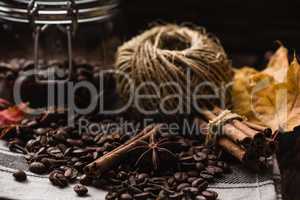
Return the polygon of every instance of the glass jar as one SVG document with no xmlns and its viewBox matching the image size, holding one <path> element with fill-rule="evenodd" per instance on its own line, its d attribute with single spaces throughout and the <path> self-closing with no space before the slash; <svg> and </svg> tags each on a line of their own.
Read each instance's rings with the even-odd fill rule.
<svg viewBox="0 0 300 200">
<path fill-rule="evenodd" d="M 12 82 L 25 71 L 33 69 L 36 70 L 34 77 L 30 77 L 28 83 L 22 85 L 22 101 L 28 101 L 34 106 L 39 107 L 44 106 L 48 98 L 46 88 L 49 81 L 65 80 L 82 78 L 80 73 L 87 75 L 86 79 L 90 81 L 94 81 L 96 75 L 95 71 L 112 68 L 114 61 L 114 56 L 118 46 L 120 45 L 126 32 L 125 24 L 120 12 L 118 0 L 48 0 L 44 1 L 32 0 L 5 0 L 0 2 L 0 59 L 1 63 L 0 68 L 2 87 L 9 88 L 4 91 L 0 89 L 0 96 L 11 100 L 13 96 Z M 45 78 L 43 71 L 52 67 L 63 68 L 65 74 L 59 77 Z M 109 84 L 105 87 L 112 90 L 113 84 Z M 7 73 L 12 73 L 9 79 Z"/>
</svg>

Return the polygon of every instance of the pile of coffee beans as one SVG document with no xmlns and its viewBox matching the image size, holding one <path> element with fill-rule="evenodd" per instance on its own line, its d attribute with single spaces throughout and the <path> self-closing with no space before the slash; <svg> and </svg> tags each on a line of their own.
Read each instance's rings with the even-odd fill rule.
<svg viewBox="0 0 300 200">
<path fill-rule="evenodd" d="M 187 148 L 179 153 L 177 153 L 178 160 L 176 169 L 168 170 L 157 172 L 150 171 L 146 172 L 140 172 L 144 170 L 133 171 L 127 166 L 122 166 L 109 172 L 97 180 L 96 178 L 91 184 L 102 189 L 110 190 L 106 198 L 108 200 L 112 200 L 116 199 L 125 200 L 135 199 L 139 200 L 148 199 L 158 199 L 191 200 L 195 199 L 200 200 L 213 200 L 217 199 L 218 195 L 217 193 L 208 189 L 208 185 L 213 182 L 215 177 L 221 176 L 225 173 L 230 172 L 230 169 L 226 163 L 222 161 L 219 161 L 217 157 L 211 149 L 203 145 L 197 139 L 188 139 L 180 136 L 176 138 Z"/>
<path fill-rule="evenodd" d="M 8 142 L 8 146 L 11 151 L 25 154 L 25 158 L 28 162 L 30 171 L 37 174 L 49 174 L 49 180 L 54 186 L 65 187 L 69 185 L 69 183 L 84 182 L 86 178 L 83 173 L 82 169 L 86 165 L 110 151 L 127 141 L 130 135 L 125 134 L 121 134 L 121 131 L 116 131 L 115 128 L 110 129 L 110 121 L 103 122 L 102 127 L 105 127 L 105 131 L 97 132 L 80 132 L 77 125 L 72 128 L 66 125 L 66 116 L 50 111 L 44 114 L 40 117 L 32 119 L 26 119 L 21 122 L 21 124 L 14 127 L 10 127 L 6 131 L 5 138 Z M 25 178 L 26 180 L 26 173 L 19 171 L 14 174 L 16 180 L 21 181 Z M 79 191 L 78 187 L 75 191 L 76 191 L 80 197 L 84 192 Z"/>
<path fill-rule="evenodd" d="M 70 184 L 76 184 L 72 189 L 80 196 L 85 196 L 88 192 L 87 186 L 97 187 L 109 191 L 106 197 L 107 200 L 123 200 L 138 199 L 161 200 L 165 199 L 178 200 L 213 200 L 217 198 L 217 193 L 208 189 L 208 185 L 214 181 L 215 177 L 221 176 L 225 173 L 230 171 L 228 165 L 219 159 L 214 150 L 204 145 L 200 136 L 177 136 L 168 135 L 160 136 L 158 140 L 169 141 L 179 145 L 164 146 L 164 154 L 158 151 L 158 157 L 160 161 L 159 169 L 150 168 L 151 159 L 143 159 L 143 163 L 135 164 L 141 155 L 140 152 L 131 152 L 125 164 L 121 164 L 115 168 L 99 177 L 89 177 L 84 174 L 83 168 L 88 164 L 126 142 L 133 135 L 140 131 L 123 130 L 121 124 L 119 129 L 109 129 L 110 125 L 119 123 L 116 119 L 105 120 L 94 116 L 74 116 L 75 126 L 69 127 L 66 113 L 52 109 L 37 117 L 26 118 L 20 124 L 3 129 L 1 133 L 5 133 L 3 137 L 8 141 L 8 146 L 11 151 L 24 154 L 31 172 L 39 174 L 49 174 L 49 180 L 54 186 L 62 188 L 66 187 Z M 15 80 L 21 76 L 27 76 L 25 72 L 33 68 L 33 63 L 25 60 L 17 60 L 8 64 L 0 64 L 0 79 L 3 78 L 11 84 Z M 87 64 L 75 64 L 75 76 L 77 81 L 84 80 L 98 82 L 98 78 L 95 74 L 95 67 Z M 45 86 L 34 83 L 32 77 L 26 77 L 27 82 L 24 86 L 24 93 L 28 96 L 33 92 L 32 96 L 36 97 L 43 91 Z M 80 130 L 79 125 L 80 120 L 92 121 L 106 128 L 96 131 Z M 16 181 L 25 181 L 27 177 L 23 171 L 18 171 L 13 174 Z M 68 67 L 53 61 L 45 66 L 56 69 L 64 69 Z M 80 91 L 79 96 L 84 97 L 85 91 Z M 36 89 L 32 90 L 32 84 L 36 86 Z M 84 103 L 86 99 L 80 98 Z"/>
<path fill-rule="evenodd" d="M 66 125 L 66 116 L 50 111 L 37 118 L 23 120 L 21 124 L 9 129 L 5 137 L 11 151 L 23 153 L 29 164 L 29 170 L 34 173 L 41 174 L 49 174 L 49 181 L 55 186 L 63 188 L 67 186 L 71 183 L 81 183 L 73 188 L 76 193 L 80 196 L 84 196 L 88 191 L 84 185 L 94 186 L 109 191 L 106 199 L 182 199 L 186 200 L 191 199 L 203 199 L 212 200 L 217 198 L 218 194 L 208 189 L 208 185 L 213 182 L 215 177 L 221 176 L 225 173 L 230 171 L 228 165 L 217 157 L 213 149 L 204 145 L 200 137 L 169 136 L 167 135 L 159 137 L 158 141 L 162 140 L 177 144 L 175 149 L 167 147 L 177 159 L 172 163 L 173 167 L 166 167 L 161 170 L 156 171 L 131 164 L 127 162 L 135 162 L 139 156 L 131 156 L 124 165 L 120 165 L 100 177 L 87 177 L 82 170 L 86 165 L 124 143 L 130 138 L 130 134 L 125 134 L 121 129 L 118 131 L 105 128 L 106 132 L 102 131 L 96 132 L 78 132 L 77 122 L 73 128 Z M 16 180 L 22 181 L 24 174 L 20 172 L 15 174 Z M 107 121 L 103 125 L 109 126 L 111 122 Z M 77 120 L 84 118 L 78 117 Z"/>
</svg>

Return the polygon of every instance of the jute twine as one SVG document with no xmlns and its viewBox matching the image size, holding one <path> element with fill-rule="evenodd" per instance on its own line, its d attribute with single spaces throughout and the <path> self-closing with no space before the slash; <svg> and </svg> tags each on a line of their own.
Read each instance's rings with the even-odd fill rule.
<svg viewBox="0 0 300 200">
<path fill-rule="evenodd" d="M 191 94 L 197 86 L 205 81 L 207 81 L 219 87 L 223 84 L 227 83 L 231 80 L 233 75 L 230 62 L 222 46 L 217 38 L 207 33 L 205 29 L 201 27 L 190 27 L 174 25 L 163 25 L 154 27 L 135 37 L 118 48 L 116 63 L 116 69 L 123 73 L 116 73 L 118 92 L 122 96 L 126 102 L 133 95 L 136 87 L 144 84 L 140 89 L 138 94 L 159 96 L 156 98 L 147 98 L 140 100 L 139 105 L 146 110 L 153 110 L 161 108 L 160 103 L 167 110 L 174 110 L 183 109 L 178 107 L 183 104 L 186 108 L 190 107 L 191 101 Z M 206 94 L 210 93 L 204 86 L 197 93 Z M 191 91 L 189 93 L 186 88 L 188 83 L 189 78 Z M 174 96 L 170 96 L 178 94 L 183 98 L 180 100 Z M 160 86 L 159 91 L 155 90 L 153 85 Z M 190 78 L 186 75 L 190 72 Z M 153 84 L 146 84 L 149 82 Z"/>
</svg>

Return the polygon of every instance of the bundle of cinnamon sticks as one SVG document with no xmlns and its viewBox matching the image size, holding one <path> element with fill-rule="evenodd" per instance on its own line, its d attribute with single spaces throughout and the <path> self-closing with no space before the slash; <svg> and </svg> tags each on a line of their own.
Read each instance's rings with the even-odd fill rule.
<svg viewBox="0 0 300 200">
<path fill-rule="evenodd" d="M 223 124 L 220 124 L 220 127 L 213 133 L 209 133 L 204 131 L 204 134 L 216 134 L 216 141 L 219 146 L 226 151 L 232 155 L 240 161 L 248 166 L 253 169 L 258 170 L 265 166 L 265 162 L 267 158 L 274 154 L 276 147 L 276 142 L 272 138 L 272 129 L 256 124 L 249 122 L 245 120 L 232 119 Z M 209 129 L 209 122 L 214 120 L 225 111 L 218 107 L 214 107 L 212 111 L 207 110 L 202 112 L 203 116 L 205 120 L 199 118 L 195 120 L 201 128 L 202 131 Z"/>
</svg>

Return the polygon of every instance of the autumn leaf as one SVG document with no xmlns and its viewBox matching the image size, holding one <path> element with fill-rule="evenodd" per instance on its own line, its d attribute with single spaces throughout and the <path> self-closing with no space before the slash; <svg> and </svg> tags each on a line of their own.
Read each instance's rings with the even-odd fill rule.
<svg viewBox="0 0 300 200">
<path fill-rule="evenodd" d="M 234 112 L 238 113 L 242 115 L 247 116 L 251 113 L 251 109 L 250 104 L 251 104 L 250 97 L 250 91 L 251 89 L 250 84 L 251 80 L 251 76 L 256 74 L 259 72 L 252 68 L 248 67 L 244 67 L 244 68 L 237 70 L 236 70 L 234 78 L 233 91 L 232 89 L 233 94 L 231 95 L 235 98 L 232 99 L 234 107 Z"/>
<path fill-rule="evenodd" d="M 287 120 L 287 93 L 286 84 L 282 83 L 279 84 L 271 83 L 265 87 L 253 92 L 252 101 L 252 108 L 253 116 L 255 116 L 255 120 L 272 128 L 274 131 L 278 129 L 285 129 Z M 262 83 L 258 83 L 259 86 Z M 252 121 L 251 117 L 249 121 Z"/>
<path fill-rule="evenodd" d="M 289 69 L 288 72 L 286 79 L 287 92 L 288 110 L 288 114 L 287 129 L 288 131 L 292 130 L 295 126 L 299 125 L 300 121 L 300 70 L 300 66 L 296 58 L 295 56 L 293 60 Z"/>
<path fill-rule="evenodd" d="M 279 83 L 284 81 L 286 77 L 289 66 L 288 55 L 288 50 L 283 46 L 281 46 L 270 59 L 270 60 L 267 65 L 267 68 L 262 72 L 272 76 L 275 80 L 275 81 L 279 82 Z"/>
<path fill-rule="evenodd" d="M 266 83 L 270 84 L 275 83 L 275 81 L 273 77 L 267 74 L 260 72 L 259 72 L 252 68 L 246 67 L 243 68 L 236 72 L 234 80 L 233 89 L 233 104 L 234 112 L 247 117 L 250 121 L 258 123 L 258 121 L 255 116 L 253 112 L 252 105 L 252 97 L 254 88 L 256 87 L 258 83 Z"/>
<path fill-rule="evenodd" d="M 27 108 L 27 104 L 25 103 L 21 103 L 21 104 L 14 106 L 12 106 L 6 109 L 0 111 L 0 126 L 5 126 L 13 124 L 17 124 L 18 123 L 22 120 L 24 119 L 25 114 L 24 110 Z"/>
<path fill-rule="evenodd" d="M 281 46 L 270 59 L 266 69 L 260 72 L 251 67 L 244 67 L 235 71 L 232 96 L 233 108 L 234 112 L 238 113 L 252 119 L 254 122 L 255 118 L 251 109 L 251 94 L 253 88 L 260 79 L 265 78 L 270 79 L 270 77 L 274 79 L 274 81 L 279 82 L 283 82 L 286 76 L 289 65 L 288 58 L 288 50 L 283 46 Z"/>
<path fill-rule="evenodd" d="M 251 68 L 243 68 L 236 71 L 233 87 L 233 95 L 234 111 L 247 117 L 249 121 L 262 124 L 271 127 L 274 131 L 280 129 L 288 132 L 294 130 L 292 129 L 300 124 L 300 65 L 295 57 L 290 66 L 288 60 L 288 53 L 285 47 L 280 47 L 271 59 L 266 69 L 262 71 L 251 70 Z"/>
</svg>

